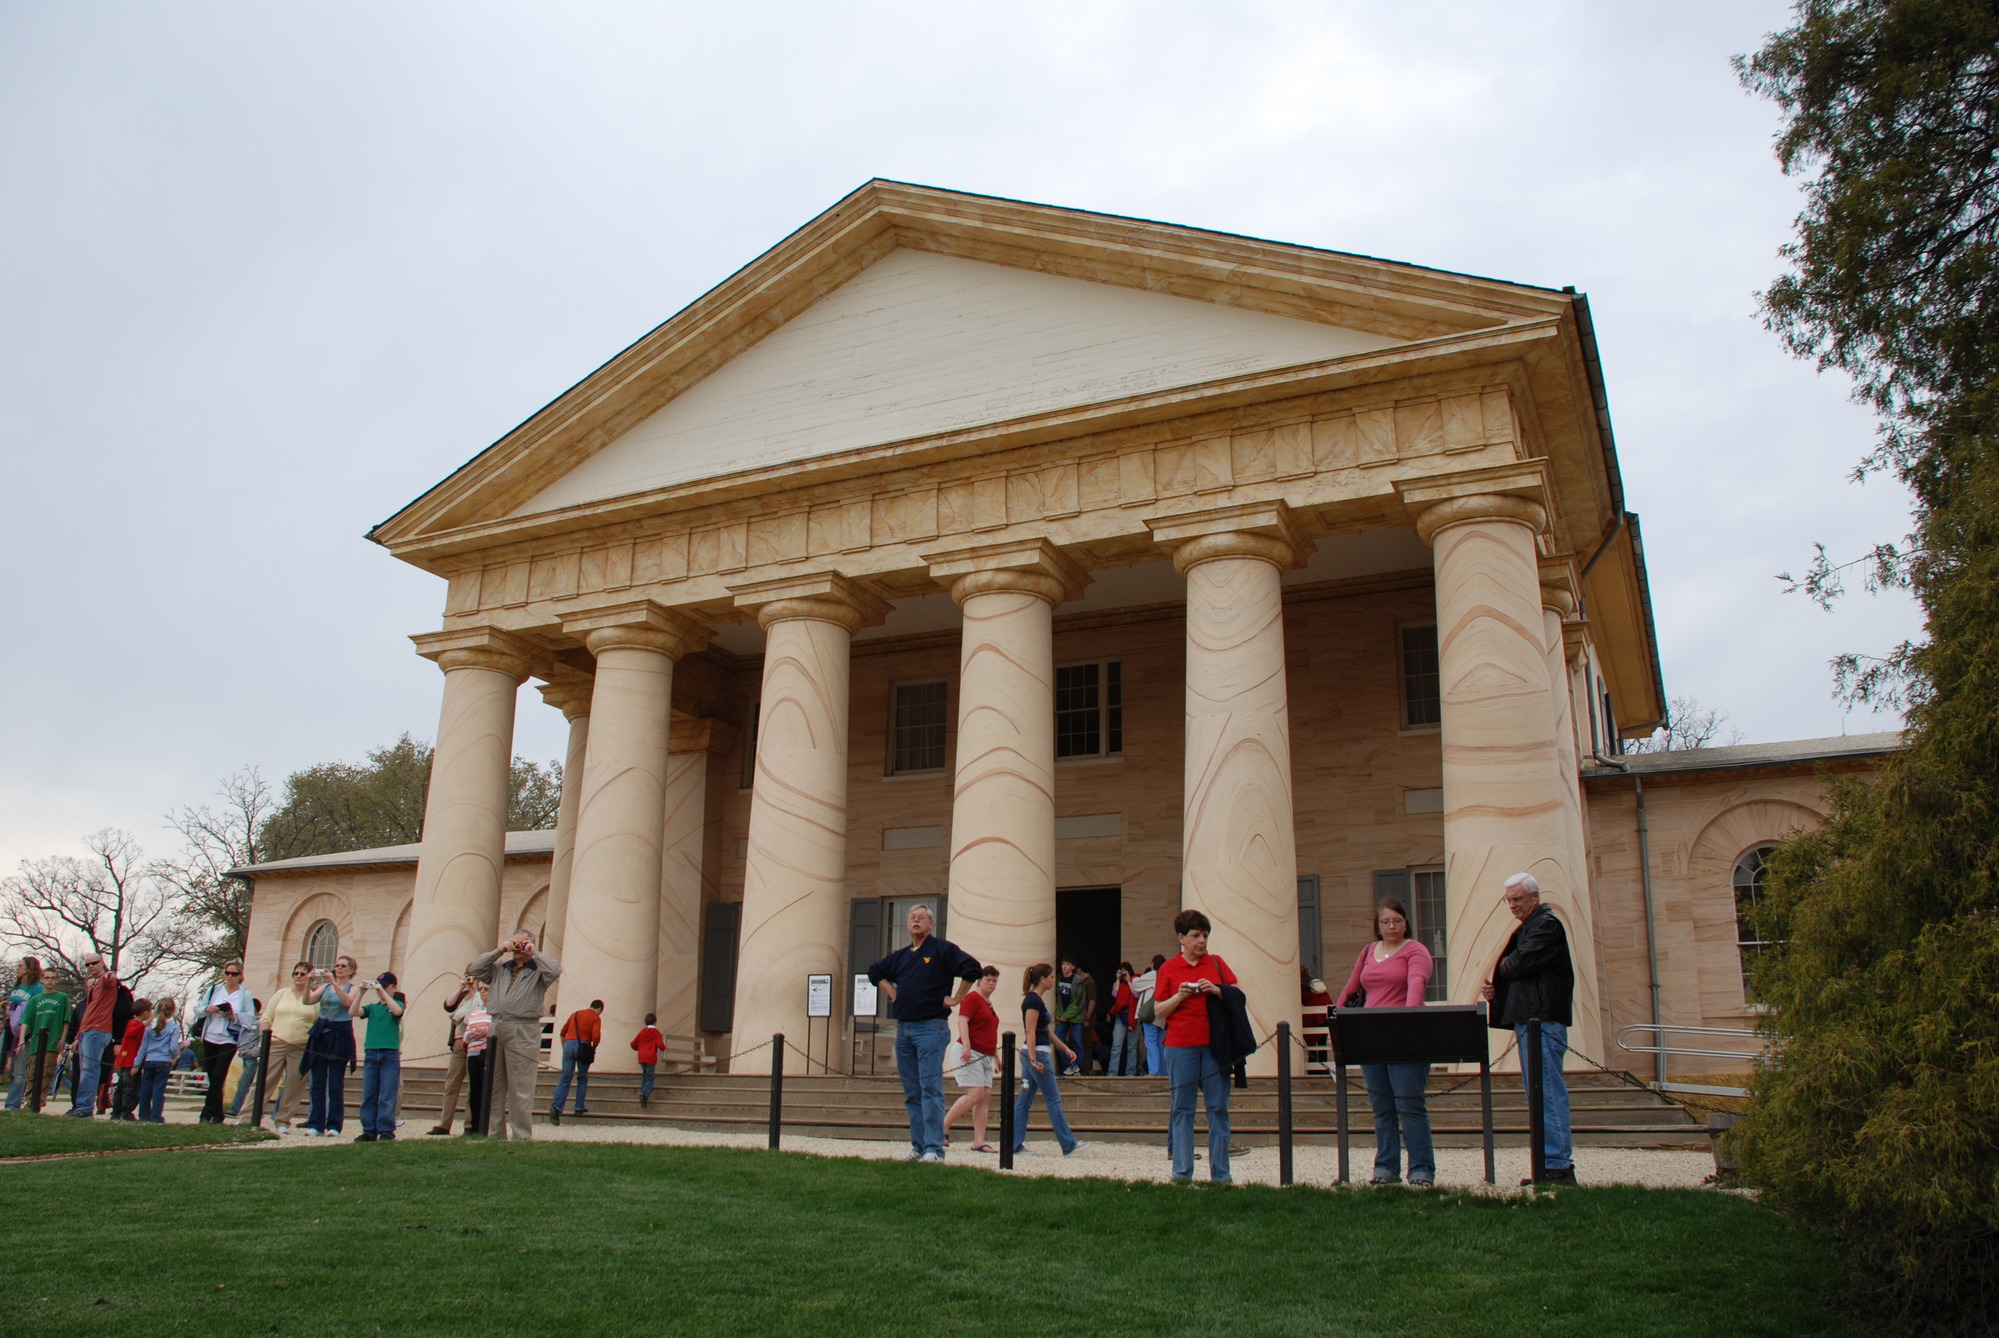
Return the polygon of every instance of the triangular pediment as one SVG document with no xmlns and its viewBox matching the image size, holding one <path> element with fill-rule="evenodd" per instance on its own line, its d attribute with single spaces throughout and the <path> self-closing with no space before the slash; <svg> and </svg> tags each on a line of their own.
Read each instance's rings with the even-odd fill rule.
<svg viewBox="0 0 1999 1338">
<path fill-rule="evenodd" d="M 867 184 L 623 352 L 372 532 L 372 537 L 413 560 L 434 543 L 478 543 L 578 508 L 596 513 L 619 499 L 682 496 L 701 485 L 905 442 L 920 450 L 928 439 L 1291 368 L 1329 364 L 1398 346 L 1559 317 L 1569 299 L 1549 290 L 1170 225 L 879 181 Z"/>
<path fill-rule="evenodd" d="M 1390 336 L 924 251 L 897 249 L 689 389 L 522 505 L 515 514 L 527 515 L 679 484 L 1274 368 L 1334 360 L 1401 342 Z"/>
</svg>

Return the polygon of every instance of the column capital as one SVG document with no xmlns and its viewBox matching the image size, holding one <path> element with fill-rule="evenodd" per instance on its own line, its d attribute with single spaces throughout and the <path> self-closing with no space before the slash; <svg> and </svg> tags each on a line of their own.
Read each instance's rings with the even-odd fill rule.
<svg viewBox="0 0 1999 1338">
<path fill-rule="evenodd" d="M 1047 539 L 1037 538 L 924 555 L 931 577 L 945 586 L 959 605 L 976 594 L 996 592 L 1020 592 L 1039 597 L 1055 607 L 1079 596 L 1092 577 Z"/>
<path fill-rule="evenodd" d="M 767 628 L 776 622 L 791 620 L 823 621 L 836 624 L 851 632 L 883 622 L 892 608 L 887 601 L 845 576 L 833 571 L 729 587 L 737 607 L 754 612 L 760 624 Z"/>
<path fill-rule="evenodd" d="M 511 675 L 518 683 L 550 664 L 551 658 L 544 648 L 524 636 L 491 626 L 478 626 L 416 635 L 411 637 L 419 655 L 435 662 L 446 672 L 461 668 L 482 668 Z"/>
<path fill-rule="evenodd" d="M 562 617 L 563 631 L 581 640 L 594 655 L 617 648 L 637 648 L 655 651 L 676 660 L 704 648 L 713 635 L 712 630 L 672 609 L 649 600 L 638 600 L 597 609 L 576 611 Z"/>
<path fill-rule="evenodd" d="M 1548 529 L 1548 492 L 1545 463 L 1537 460 L 1524 460 L 1505 465 L 1416 480 L 1397 480 L 1395 486 L 1398 496 L 1414 517 L 1418 535 L 1427 545 L 1434 545 L 1436 535 L 1449 525 L 1499 519 L 1524 524 L 1538 534 Z"/>
<path fill-rule="evenodd" d="M 543 677 L 547 680 L 537 688 L 545 702 L 563 713 L 565 719 L 572 722 L 589 714 L 594 684 L 594 677 L 558 663 Z"/>
<path fill-rule="evenodd" d="M 1565 620 L 1574 616 L 1580 607 L 1580 595 L 1581 585 L 1578 567 L 1572 555 L 1560 555 L 1539 559 L 1539 571 L 1542 603 L 1544 608 L 1555 612 Z"/>
<path fill-rule="evenodd" d="M 675 711 L 671 717 L 669 754 L 683 754 L 705 751 L 725 755 L 733 751 L 739 734 L 738 728 L 718 719 L 697 717 Z"/>
<path fill-rule="evenodd" d="M 1266 561 L 1282 572 L 1301 566 L 1313 547 L 1291 509 L 1281 501 L 1238 505 L 1179 515 L 1149 518 L 1145 521 L 1155 542 L 1170 553 L 1175 566 L 1182 575 L 1198 564 L 1215 559 L 1245 557 Z"/>
</svg>

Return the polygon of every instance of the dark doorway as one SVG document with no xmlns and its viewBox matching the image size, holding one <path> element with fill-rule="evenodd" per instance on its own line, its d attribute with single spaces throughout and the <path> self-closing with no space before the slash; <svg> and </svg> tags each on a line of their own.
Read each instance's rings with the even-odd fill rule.
<svg viewBox="0 0 1999 1338">
<path fill-rule="evenodd" d="M 1116 987 L 1116 974 L 1121 955 L 1121 888 L 1101 888 L 1057 891 L 1057 968 L 1061 958 L 1069 958 L 1096 980 L 1098 989 L 1097 1021 L 1105 1016 Z M 1102 1071 L 1092 1059 L 1090 1072 Z"/>
</svg>

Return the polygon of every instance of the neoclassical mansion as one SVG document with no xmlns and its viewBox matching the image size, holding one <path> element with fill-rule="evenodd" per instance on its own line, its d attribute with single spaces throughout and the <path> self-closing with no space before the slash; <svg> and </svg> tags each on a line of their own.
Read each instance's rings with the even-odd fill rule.
<svg viewBox="0 0 1999 1338">
<path fill-rule="evenodd" d="M 1245 987 L 1259 1034 L 1300 1016 L 1300 969 L 1343 981 L 1382 895 L 1401 895 L 1440 965 L 1433 998 L 1470 1002 L 1511 927 L 1499 888 L 1516 869 L 1534 873 L 1577 947 L 1577 1048 L 1605 1059 L 1619 1028 L 1653 1020 L 1739 1026 L 1747 1015 L 1741 961 L 1758 946 L 1738 918 L 1770 841 L 1819 821 L 1827 770 L 1863 768 L 1897 744 L 1893 735 L 1622 758 L 1620 740 L 1652 733 L 1666 711 L 1638 520 L 1626 506 L 1587 300 L 1581 294 L 1132 219 L 873 180 L 616 356 L 370 534 L 380 545 L 447 582 L 441 626 L 412 638 L 443 679 L 423 844 L 256 866 L 250 981 L 269 992 L 290 960 L 343 948 L 399 971 L 414 1001 L 407 1053 L 443 1050 L 443 997 L 471 957 L 525 926 L 563 963 L 557 1015 L 603 998 L 610 1069 L 646 1014 L 759 1072 L 779 1031 L 838 1058 L 853 1036 L 851 977 L 892 942 L 908 905 L 937 905 L 949 938 L 1001 968 L 1008 998 L 1024 965 L 1070 955 L 1098 975 L 1173 949 L 1172 916 L 1197 906 Z M 551 833 L 507 833 L 508 779 L 520 685 L 529 681 L 570 726 L 559 826 Z M 830 1015 L 809 1017 L 812 980 L 830 977 Z"/>
</svg>

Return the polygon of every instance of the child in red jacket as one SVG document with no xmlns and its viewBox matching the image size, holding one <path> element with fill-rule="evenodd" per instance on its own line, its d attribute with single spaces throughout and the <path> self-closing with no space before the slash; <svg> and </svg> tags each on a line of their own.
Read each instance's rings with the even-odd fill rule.
<svg viewBox="0 0 1999 1338">
<path fill-rule="evenodd" d="M 642 1075 L 639 1093 L 639 1102 L 642 1108 L 648 1107 L 650 1096 L 654 1088 L 656 1065 L 665 1044 L 665 1037 L 656 1026 L 656 1014 L 648 1013 L 645 1019 L 645 1025 L 630 1044 L 637 1053 Z"/>
<path fill-rule="evenodd" d="M 113 1120 L 134 1121 L 138 1097 L 138 1086 L 135 1060 L 145 1031 L 151 1020 L 152 1002 L 142 998 L 134 1001 L 133 1012 L 116 1052 L 115 1069 L 115 1097 L 111 1114 Z"/>
</svg>

